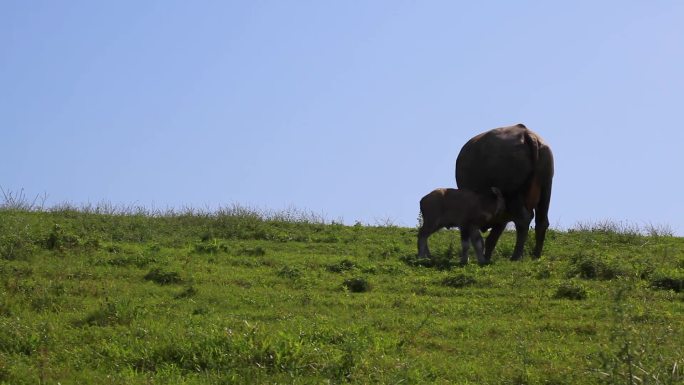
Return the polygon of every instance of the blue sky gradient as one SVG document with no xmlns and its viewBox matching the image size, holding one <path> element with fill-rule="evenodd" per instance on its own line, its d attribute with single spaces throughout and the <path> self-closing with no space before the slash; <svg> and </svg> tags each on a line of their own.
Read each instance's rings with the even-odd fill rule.
<svg viewBox="0 0 684 385">
<path fill-rule="evenodd" d="M 639 224 L 669 225 L 678 235 L 684 235 L 684 204 L 682 200 L 684 64 L 684 2 L 674 1 L 478 2 L 432 1 L 199 1 L 4 1 L 0 3 L 0 126 L 3 161 L 0 166 L 0 187 L 33 195 L 47 193 L 47 204 L 108 202 L 159 207 L 217 207 L 234 203 L 276 210 L 293 206 L 352 223 L 392 222 L 410 227 L 417 224 L 418 200 L 432 188 L 455 186 L 454 163 L 461 146 L 474 134 L 499 126 L 523 123 L 543 136 L 555 150 L 556 170 L 550 218 L 553 227 L 568 228 L 578 223 L 608 219 Z"/>
</svg>

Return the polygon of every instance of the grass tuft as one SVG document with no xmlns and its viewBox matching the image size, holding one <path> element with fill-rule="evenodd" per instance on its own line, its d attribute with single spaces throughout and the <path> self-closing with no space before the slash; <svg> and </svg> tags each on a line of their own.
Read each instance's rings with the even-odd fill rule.
<svg viewBox="0 0 684 385">
<path fill-rule="evenodd" d="M 552 298 L 559 299 L 579 300 L 583 300 L 588 297 L 588 293 L 585 287 L 579 283 L 571 281 L 566 281 L 568 282 L 563 282 L 557 286 L 554 294 Z"/>
<path fill-rule="evenodd" d="M 74 248 L 80 246 L 82 242 L 78 236 L 74 234 L 66 232 L 60 224 L 55 224 L 53 227 L 51 232 L 48 236 L 45 241 L 45 247 L 49 250 L 55 250 L 62 251 L 65 249 Z"/>
<path fill-rule="evenodd" d="M 198 291 L 197 290 L 194 286 L 188 286 L 181 292 L 177 294 L 174 298 L 177 299 L 181 299 L 188 298 L 192 297 L 196 295 Z"/>
<path fill-rule="evenodd" d="M 657 289 L 666 290 L 671 290 L 676 292 L 680 292 L 684 291 L 684 273 L 674 270 L 676 271 L 660 272 L 654 273 L 650 280 L 650 286 Z"/>
<path fill-rule="evenodd" d="M 357 268 L 357 264 L 352 261 L 348 259 L 344 259 L 334 264 L 330 264 L 325 268 L 330 272 L 337 273 L 341 273 L 353 270 Z"/>
<path fill-rule="evenodd" d="M 302 277 L 303 274 L 301 270 L 295 267 L 285 266 L 278 271 L 278 276 L 285 278 L 291 279 L 292 280 L 296 280 Z"/>
<path fill-rule="evenodd" d="M 454 288 L 461 288 L 473 285 L 478 282 L 474 277 L 468 274 L 462 273 L 457 273 L 442 279 L 441 284 L 444 286 Z"/>
<path fill-rule="evenodd" d="M 432 258 L 421 258 L 414 255 L 407 255 L 400 258 L 403 262 L 410 266 L 414 267 L 418 267 L 433 268 L 439 270 L 449 270 L 458 267 L 462 266 L 460 262 L 449 255 L 433 255 Z"/>
<path fill-rule="evenodd" d="M 197 253 L 204 254 L 216 254 L 222 252 L 227 252 L 230 250 L 229 246 L 223 243 L 218 241 L 216 238 L 212 240 L 204 240 L 201 242 L 195 244 L 194 248 Z"/>
<path fill-rule="evenodd" d="M 356 293 L 367 292 L 371 290 L 371 286 L 367 279 L 362 277 L 357 277 L 353 278 L 346 279 L 343 283 L 344 287 L 351 292 Z"/>
<path fill-rule="evenodd" d="M 127 301 L 122 302 L 116 301 L 110 301 L 108 298 L 99 308 L 91 312 L 82 320 L 75 322 L 75 326 L 97 326 L 101 327 L 121 325 L 125 326 L 129 325 L 135 317 L 135 312 Z"/>
<path fill-rule="evenodd" d="M 255 247 L 248 247 L 242 248 L 239 252 L 240 255 L 247 256 L 253 256 L 257 257 L 264 256 L 267 254 L 266 249 L 265 249 L 261 246 L 257 246 Z"/>
<path fill-rule="evenodd" d="M 0 234 L 0 259 L 12 261 L 15 260 L 26 260 L 33 254 L 35 247 L 31 241 L 25 237 L 23 237 L 19 234 Z"/>
<path fill-rule="evenodd" d="M 609 280 L 626 275 L 624 269 L 619 266 L 614 262 L 607 262 L 593 254 L 588 254 L 581 252 L 572 256 L 570 260 L 570 268 L 567 273 L 567 278 L 578 277 L 588 279 L 594 279 Z"/>
<path fill-rule="evenodd" d="M 145 280 L 151 281 L 161 285 L 179 284 L 183 282 L 182 278 L 181 278 L 179 273 L 175 272 L 170 272 L 164 271 L 158 268 L 156 268 L 149 271 L 144 277 Z"/>
</svg>

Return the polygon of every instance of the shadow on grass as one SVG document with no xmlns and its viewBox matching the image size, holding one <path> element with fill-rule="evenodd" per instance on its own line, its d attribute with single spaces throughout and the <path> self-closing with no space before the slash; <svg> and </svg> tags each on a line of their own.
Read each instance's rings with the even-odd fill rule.
<svg viewBox="0 0 684 385">
<path fill-rule="evenodd" d="M 458 267 L 464 267 L 464 265 L 460 263 L 460 260 L 454 258 L 448 254 L 444 255 L 434 254 L 429 258 L 418 257 L 417 255 L 410 254 L 412 255 L 405 255 L 400 257 L 400 260 L 406 264 L 413 267 L 420 267 L 433 268 L 439 270 L 449 270 Z"/>
</svg>

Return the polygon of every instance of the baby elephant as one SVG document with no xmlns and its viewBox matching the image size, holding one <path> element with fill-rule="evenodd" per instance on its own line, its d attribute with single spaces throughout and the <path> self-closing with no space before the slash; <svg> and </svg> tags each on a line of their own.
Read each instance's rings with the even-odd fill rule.
<svg viewBox="0 0 684 385">
<path fill-rule="evenodd" d="M 461 263 L 465 265 L 468 261 L 468 253 L 469 243 L 473 243 L 479 264 L 487 263 L 483 255 L 483 241 L 479 230 L 486 225 L 505 208 L 504 198 L 498 188 L 492 186 L 491 193 L 477 193 L 469 190 L 448 188 L 436 189 L 422 198 L 420 202 L 420 207 L 423 223 L 418 234 L 418 251 L 419 257 L 430 257 L 427 239 L 431 234 L 442 228 L 458 227 L 460 229 L 462 249 L 461 256 Z"/>
</svg>

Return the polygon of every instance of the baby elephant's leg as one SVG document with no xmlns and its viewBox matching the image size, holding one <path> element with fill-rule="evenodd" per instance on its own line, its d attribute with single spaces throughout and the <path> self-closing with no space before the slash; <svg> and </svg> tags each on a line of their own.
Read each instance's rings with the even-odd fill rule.
<svg viewBox="0 0 684 385">
<path fill-rule="evenodd" d="M 470 240 L 472 243 L 478 260 L 478 264 L 482 265 L 487 263 L 487 259 L 485 258 L 483 253 L 484 249 L 484 243 L 481 235 L 479 230 L 476 228 L 471 230 L 470 235 Z"/>
<path fill-rule="evenodd" d="M 460 263 L 464 265 L 468 263 L 468 252 L 470 244 L 471 233 L 471 229 L 463 227 L 465 228 L 460 229 L 461 243 L 462 249 L 461 254 Z"/>
<path fill-rule="evenodd" d="M 418 249 L 418 256 L 421 258 L 430 258 L 431 256 L 429 249 L 428 242 L 428 237 L 436 231 L 436 226 L 428 224 L 423 224 L 418 233 L 418 243 L 417 241 Z"/>
</svg>

